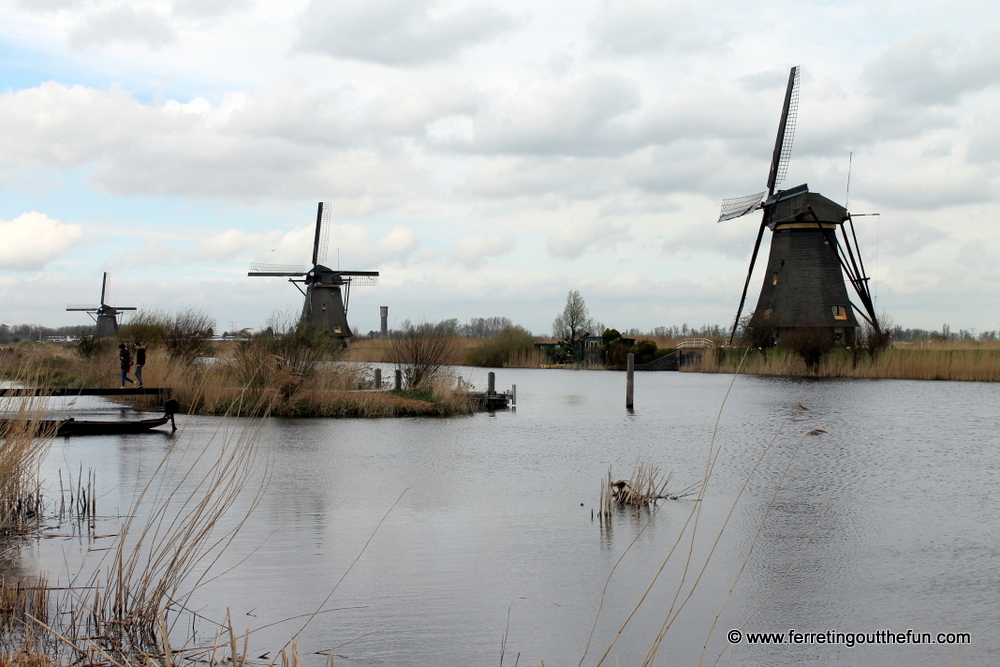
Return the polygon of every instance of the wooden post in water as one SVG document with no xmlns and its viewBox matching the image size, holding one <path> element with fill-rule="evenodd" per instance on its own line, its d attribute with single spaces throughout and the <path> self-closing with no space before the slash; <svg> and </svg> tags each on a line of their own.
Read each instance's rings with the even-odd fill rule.
<svg viewBox="0 0 1000 667">
<path fill-rule="evenodd" d="M 398 368 L 395 372 L 395 391 L 401 391 L 402 387 L 402 372 Z"/>
<path fill-rule="evenodd" d="M 512 384 L 511 397 L 511 404 L 512 406 L 516 406 L 516 384 Z"/>
<path fill-rule="evenodd" d="M 635 356 L 632 352 L 627 355 L 627 372 L 626 395 L 626 407 L 629 411 L 633 409 L 634 383 L 634 376 Z"/>
<path fill-rule="evenodd" d="M 375 389 L 382 389 L 382 374 L 381 369 L 376 368 L 374 372 L 374 379 Z"/>
<path fill-rule="evenodd" d="M 488 374 L 488 383 L 487 396 L 495 396 L 495 372 L 490 371 Z"/>
</svg>

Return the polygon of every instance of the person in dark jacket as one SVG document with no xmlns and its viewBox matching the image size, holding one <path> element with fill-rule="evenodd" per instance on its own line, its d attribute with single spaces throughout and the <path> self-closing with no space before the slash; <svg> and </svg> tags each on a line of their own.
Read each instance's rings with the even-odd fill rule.
<svg viewBox="0 0 1000 667">
<path fill-rule="evenodd" d="M 135 361 L 134 374 L 140 388 L 144 387 L 144 383 L 142 373 L 146 360 L 146 348 L 142 343 L 137 341 L 134 346 L 135 352 Z"/>
<path fill-rule="evenodd" d="M 126 382 L 131 383 L 135 383 L 128 375 L 128 373 L 131 369 L 132 363 L 131 356 L 125 344 L 123 343 L 119 345 L 119 354 L 121 373 L 121 388 L 124 389 Z"/>
</svg>

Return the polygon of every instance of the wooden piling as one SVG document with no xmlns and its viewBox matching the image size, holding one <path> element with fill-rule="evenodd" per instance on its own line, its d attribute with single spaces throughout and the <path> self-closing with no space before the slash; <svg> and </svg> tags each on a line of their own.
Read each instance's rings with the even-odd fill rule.
<svg viewBox="0 0 1000 667">
<path fill-rule="evenodd" d="M 381 369 L 376 368 L 374 372 L 374 379 L 375 389 L 382 389 L 382 373 Z"/>
<path fill-rule="evenodd" d="M 401 391 L 402 387 L 402 372 L 398 368 L 395 372 L 395 391 Z"/>
<path fill-rule="evenodd" d="M 495 372 L 491 371 L 488 374 L 488 383 L 487 396 L 494 396 L 496 392 L 495 389 Z"/>
<path fill-rule="evenodd" d="M 634 376 L 635 356 L 632 352 L 627 355 L 627 372 L 626 395 L 626 407 L 629 411 L 633 409 L 634 385 Z"/>
</svg>

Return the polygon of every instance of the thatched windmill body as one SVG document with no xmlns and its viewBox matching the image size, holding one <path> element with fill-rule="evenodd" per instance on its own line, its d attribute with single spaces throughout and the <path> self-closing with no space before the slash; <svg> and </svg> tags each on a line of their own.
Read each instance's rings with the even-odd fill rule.
<svg viewBox="0 0 1000 667">
<path fill-rule="evenodd" d="M 380 274 L 376 271 L 356 271 L 334 270 L 325 266 L 331 221 L 329 207 L 321 201 L 318 206 L 312 257 L 312 267 L 251 263 L 248 277 L 286 277 L 305 297 L 301 320 L 312 324 L 332 337 L 345 340 L 353 336 L 347 320 L 351 285 L 375 285 Z"/>
<path fill-rule="evenodd" d="M 119 329 L 118 314 L 122 311 L 134 311 L 137 307 L 117 306 L 111 306 L 106 303 L 108 280 L 108 273 L 104 272 L 103 277 L 100 304 L 96 306 L 88 305 L 68 305 L 66 311 L 79 311 L 88 312 L 96 323 L 95 337 L 116 337 Z"/>
<path fill-rule="evenodd" d="M 859 325 L 857 314 L 878 330 L 878 324 L 851 216 L 845 207 L 817 193 L 810 192 L 806 183 L 783 191 L 776 189 L 786 174 L 790 156 L 798 103 L 799 67 L 793 67 L 790 72 L 767 184 L 767 190 L 750 196 L 723 200 L 719 221 L 734 219 L 758 210 L 763 212 L 730 340 L 735 336 L 765 229 L 771 230 L 770 252 L 759 298 L 749 325 L 759 331 L 767 331 L 776 344 L 789 332 L 810 332 L 829 337 L 836 346 L 852 345 Z M 846 276 L 861 304 L 860 308 L 850 300 L 845 283 Z"/>
</svg>

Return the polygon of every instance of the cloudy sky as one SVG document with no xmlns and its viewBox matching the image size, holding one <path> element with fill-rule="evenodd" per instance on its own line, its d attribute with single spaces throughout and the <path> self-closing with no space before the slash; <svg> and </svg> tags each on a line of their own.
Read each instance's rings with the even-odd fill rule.
<svg viewBox="0 0 1000 667">
<path fill-rule="evenodd" d="M 960 3 L 883 0 L 731 2 L 463 0 L 0 0 L 0 321 L 60 325 L 87 321 L 64 307 L 98 300 L 102 271 L 111 273 L 111 303 L 172 311 L 193 305 L 212 313 L 221 329 L 258 327 L 274 314 L 298 311 L 302 299 L 287 281 L 246 277 L 248 262 L 308 263 L 317 201 L 330 201 L 334 214 L 329 265 L 382 272 L 379 284 L 352 292 L 350 321 L 360 331 L 378 328 L 378 305 L 389 305 L 391 321 L 504 316 L 544 334 L 572 288 L 579 290 L 596 318 L 620 329 L 732 321 L 756 231 L 756 215 L 717 224 L 720 198 L 763 190 L 789 66 L 802 66 L 800 114 L 786 186 L 803 183 L 862 214 L 857 226 L 880 310 L 904 327 L 1000 329 L 1000 4 L 976 0 Z M 753 279 L 751 306 L 761 285 Z"/>
</svg>

